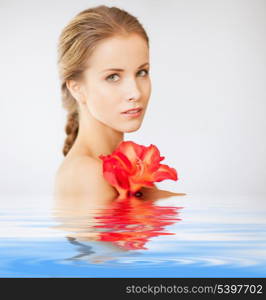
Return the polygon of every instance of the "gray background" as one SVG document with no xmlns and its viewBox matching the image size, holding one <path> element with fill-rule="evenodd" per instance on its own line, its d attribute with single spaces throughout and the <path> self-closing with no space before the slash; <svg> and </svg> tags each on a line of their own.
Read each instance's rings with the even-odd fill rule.
<svg viewBox="0 0 266 300">
<path fill-rule="evenodd" d="M 81 10 L 101 4 L 112 5 L 125 9 L 137 17 L 144 26 L 150 38 L 152 93 L 144 121 L 139 131 L 125 135 L 125 140 L 131 140 L 146 145 L 155 144 L 166 158 L 161 162 L 176 168 L 180 179 L 176 182 L 168 180 L 160 183 L 159 187 L 189 194 L 264 196 L 266 192 L 265 98 L 266 94 L 266 0 L 179 0 L 77 1 L 0 1 L 0 30 L 1 38 L 0 57 L 1 73 L 0 131 L 1 149 L 0 162 L 1 168 L 0 195 L 46 195 L 52 192 L 54 175 L 63 157 L 61 153 L 65 136 L 64 130 L 66 113 L 61 106 L 60 90 L 56 62 L 56 50 L 58 37 L 64 26 Z"/>
</svg>

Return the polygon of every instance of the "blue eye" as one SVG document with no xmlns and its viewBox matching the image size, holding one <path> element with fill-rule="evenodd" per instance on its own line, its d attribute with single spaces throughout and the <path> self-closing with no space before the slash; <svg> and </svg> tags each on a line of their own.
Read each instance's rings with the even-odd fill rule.
<svg viewBox="0 0 266 300">
<path fill-rule="evenodd" d="M 118 77 L 118 74 L 112 74 L 110 75 L 105 79 L 108 80 L 110 79 L 113 78 L 113 76 L 117 75 Z M 115 80 L 110 80 L 113 81 L 117 81 Z"/>
<path fill-rule="evenodd" d="M 111 80 L 115 77 L 113 76 L 120 76 L 116 73 L 115 73 L 113 74 L 112 74 L 107 77 L 106 78 L 107 81 L 111 81 L 115 82 L 118 80 Z M 149 74 L 149 70 L 145 69 L 143 69 L 138 72 L 139 73 L 143 71 L 145 72 L 145 75 L 144 75 L 140 77 L 144 77 L 148 75 Z"/>
</svg>

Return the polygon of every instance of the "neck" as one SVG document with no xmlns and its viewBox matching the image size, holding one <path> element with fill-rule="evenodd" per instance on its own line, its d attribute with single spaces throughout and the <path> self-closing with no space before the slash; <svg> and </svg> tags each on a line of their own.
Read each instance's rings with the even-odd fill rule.
<svg viewBox="0 0 266 300">
<path fill-rule="evenodd" d="M 100 159 L 97 157 L 100 155 L 108 155 L 112 153 L 116 148 L 121 141 L 123 141 L 124 133 L 115 130 L 104 124 L 96 119 L 87 111 L 80 110 L 79 121 L 79 130 L 78 135 L 70 151 L 73 153 L 85 154 L 91 156 L 96 159 Z"/>
</svg>

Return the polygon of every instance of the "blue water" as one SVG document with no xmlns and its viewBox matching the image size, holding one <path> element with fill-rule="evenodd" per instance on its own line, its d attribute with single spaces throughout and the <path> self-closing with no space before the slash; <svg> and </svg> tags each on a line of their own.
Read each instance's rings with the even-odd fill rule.
<svg viewBox="0 0 266 300">
<path fill-rule="evenodd" d="M 18 197 L 2 196 L 0 202 L 0 277 L 266 277 L 266 212 L 265 197 L 233 196 L 186 195 L 159 200 L 151 206 L 120 207 L 120 212 L 101 209 L 61 210 L 54 208 L 52 197 Z M 103 240 L 99 240 L 99 236 L 104 236 Z"/>
</svg>

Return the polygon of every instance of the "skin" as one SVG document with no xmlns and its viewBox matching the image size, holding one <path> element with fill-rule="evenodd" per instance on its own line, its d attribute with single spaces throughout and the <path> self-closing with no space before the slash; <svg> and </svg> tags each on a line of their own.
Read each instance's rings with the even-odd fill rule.
<svg viewBox="0 0 266 300">
<path fill-rule="evenodd" d="M 69 155 L 78 154 L 87 154 L 96 159 L 101 154 L 107 155 L 111 153 L 124 138 L 124 133 L 134 132 L 139 129 L 142 123 L 149 100 L 151 92 L 151 81 L 148 72 L 150 67 L 147 65 L 140 69 L 137 68 L 145 63 L 149 63 L 149 50 L 146 42 L 141 36 L 134 34 L 127 36 L 118 36 L 110 38 L 100 42 L 95 50 L 89 60 L 89 67 L 84 73 L 84 78 L 82 82 L 69 81 L 67 85 L 72 94 L 79 104 L 80 120 L 78 137 L 70 151 Z M 122 115 L 121 112 L 138 106 L 143 107 L 143 113 L 139 118 L 129 119 Z M 111 68 L 118 68 L 126 70 L 122 72 L 112 71 L 102 71 Z"/>
<path fill-rule="evenodd" d="M 93 212 L 97 214 L 104 213 L 105 209 L 117 198 L 118 194 L 114 188 L 105 180 L 102 174 L 102 161 L 97 157 L 101 154 L 107 155 L 112 153 L 120 141 L 124 140 L 124 133 L 134 132 L 140 128 L 148 105 L 151 92 L 151 82 L 149 74 L 149 64 L 139 68 L 143 64 L 149 62 L 149 51 L 146 41 L 135 33 L 127 36 L 118 36 L 107 39 L 99 43 L 88 62 L 88 66 L 81 81 L 67 81 L 67 87 L 77 102 L 79 113 L 79 133 L 73 145 L 61 165 L 56 175 L 55 192 L 55 204 L 54 217 L 60 224 L 57 229 L 72 231 L 72 235 L 82 240 L 97 240 L 99 234 L 89 229 L 84 231 L 89 222 L 91 226 L 96 225 Z M 137 201 L 148 200 L 152 201 L 177 195 L 186 195 L 160 190 L 156 187 L 152 189 L 142 188 L 143 197 Z M 139 118 L 127 118 L 120 113 L 140 105 L 144 110 Z M 111 68 L 125 69 L 123 72 L 113 71 L 102 71 Z"/>
<path fill-rule="evenodd" d="M 106 155 L 113 153 L 120 141 L 124 140 L 124 133 L 134 132 L 140 128 L 148 105 L 151 92 L 151 82 L 149 74 L 149 49 L 147 43 L 140 35 L 131 34 L 129 35 L 111 37 L 100 42 L 88 60 L 88 67 L 85 71 L 82 80 L 77 81 L 71 80 L 67 81 L 67 86 L 72 95 L 77 101 L 80 119 L 78 135 L 73 145 L 59 169 L 56 176 L 55 193 L 56 198 L 63 199 L 75 199 L 75 205 L 90 198 L 90 205 L 98 205 L 109 203 L 119 195 L 116 191 L 102 176 L 102 161 L 97 157 L 101 154 Z M 141 116 L 137 118 L 128 118 L 120 113 L 139 106 L 143 108 Z M 125 71 L 105 71 L 111 68 L 119 68 Z"/>
</svg>

